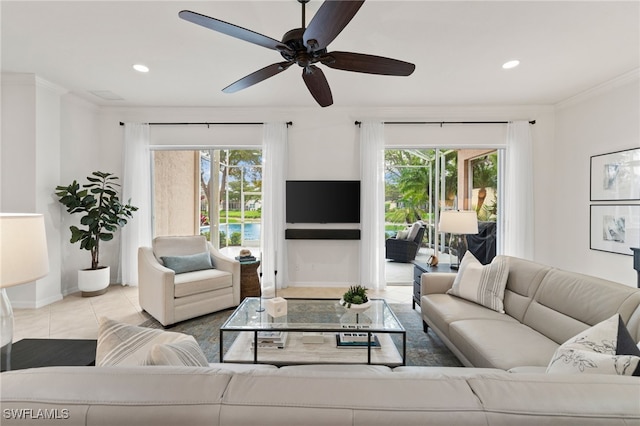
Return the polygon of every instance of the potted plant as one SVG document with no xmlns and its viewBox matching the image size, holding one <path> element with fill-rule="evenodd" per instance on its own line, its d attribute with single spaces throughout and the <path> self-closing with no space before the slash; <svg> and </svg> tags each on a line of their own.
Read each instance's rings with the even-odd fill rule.
<svg viewBox="0 0 640 426">
<path fill-rule="evenodd" d="M 351 287 L 344 294 L 342 298 L 339 303 L 346 308 L 350 310 L 358 312 L 362 312 L 369 308 L 371 304 L 367 296 L 367 288 L 360 285 L 349 286 Z"/>
<path fill-rule="evenodd" d="M 120 201 L 117 189 L 120 185 L 116 182 L 119 178 L 110 173 L 97 171 L 87 177 L 88 183 L 81 186 L 74 180 L 69 186 L 56 186 L 56 193 L 59 202 L 65 206 L 70 214 L 81 214 L 80 224 L 85 228 L 80 228 L 74 225 L 70 227 L 71 233 L 70 243 L 80 243 L 80 248 L 91 252 L 91 267 L 78 271 L 78 287 L 82 292 L 82 296 L 93 296 L 105 293 L 109 284 L 110 272 L 110 266 L 101 266 L 99 262 L 100 242 L 112 240 L 115 231 L 120 227 L 124 226 L 138 208 L 130 204 L 130 199 L 125 205 Z"/>
</svg>

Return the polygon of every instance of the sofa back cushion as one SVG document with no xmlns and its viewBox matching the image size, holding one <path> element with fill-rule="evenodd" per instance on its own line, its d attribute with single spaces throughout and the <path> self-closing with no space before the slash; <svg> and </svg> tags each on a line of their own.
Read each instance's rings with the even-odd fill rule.
<svg viewBox="0 0 640 426">
<path fill-rule="evenodd" d="M 523 323 L 560 344 L 588 328 L 609 318 L 618 312 L 626 325 L 640 304 L 640 290 L 621 284 L 599 278 L 556 269 L 552 269 L 545 275 L 533 300 L 526 312 Z M 637 323 L 629 329 L 632 338 L 638 338 Z"/>
<path fill-rule="evenodd" d="M 152 246 L 155 257 L 160 261 L 160 258 L 164 256 L 182 256 L 198 254 L 208 251 L 208 244 L 206 238 L 203 236 L 169 236 L 165 237 L 156 237 L 153 241 Z"/>
<path fill-rule="evenodd" d="M 546 274 L 552 269 L 551 267 L 520 258 L 505 256 L 496 256 L 506 258 L 508 263 L 509 274 L 504 295 L 504 307 L 506 314 L 522 322 L 527 309 Z"/>
</svg>

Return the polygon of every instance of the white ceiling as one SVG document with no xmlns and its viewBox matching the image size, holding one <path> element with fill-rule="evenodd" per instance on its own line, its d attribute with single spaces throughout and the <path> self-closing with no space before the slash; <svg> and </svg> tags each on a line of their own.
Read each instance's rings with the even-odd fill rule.
<svg viewBox="0 0 640 426">
<path fill-rule="evenodd" d="M 322 68 L 331 86 L 335 106 L 387 106 L 553 104 L 640 67 L 640 1 L 499 1 L 392 1 L 368 0 L 343 32 L 329 45 L 329 51 L 342 50 L 390 57 L 416 63 L 416 71 L 409 77 L 375 76 Z M 316 105 L 300 77 L 301 69 L 297 66 L 236 94 L 223 94 L 220 89 L 259 68 L 283 60 L 278 53 L 189 23 L 178 18 L 178 11 L 186 9 L 227 21 L 279 40 L 287 30 L 301 26 L 301 8 L 297 0 L 211 1 L 5 1 L 1 1 L 2 72 L 33 73 L 97 104 L 119 106 L 168 106 L 279 107 Z M 106 90 L 121 96 L 124 100 L 106 101 L 89 92 Z M 312 0 L 307 6 L 307 23 L 321 4 L 321 0 Z M 501 68 L 502 63 L 515 58 L 521 61 L 520 67 L 506 71 Z M 152 69 L 147 75 L 131 70 L 134 63 L 144 63 Z"/>
</svg>

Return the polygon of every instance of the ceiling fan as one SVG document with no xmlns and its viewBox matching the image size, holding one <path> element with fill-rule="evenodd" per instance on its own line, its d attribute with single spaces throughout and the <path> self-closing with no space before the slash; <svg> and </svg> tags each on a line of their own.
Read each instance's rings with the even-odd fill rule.
<svg viewBox="0 0 640 426">
<path fill-rule="evenodd" d="M 179 17 L 185 20 L 218 32 L 279 52 L 285 60 L 265 67 L 238 80 L 223 89 L 224 93 L 233 93 L 265 80 L 287 69 L 295 63 L 303 68 L 302 77 L 309 91 L 320 106 L 324 107 L 332 105 L 333 101 L 331 91 L 324 73 L 314 64 L 319 63 L 334 69 L 364 73 L 399 76 L 408 76 L 414 71 L 415 65 L 404 61 L 378 56 L 347 52 L 328 52 L 327 47 L 353 18 L 365 1 L 350 0 L 346 1 L 334 0 L 325 0 L 305 29 L 305 5 L 310 0 L 297 0 L 302 6 L 302 28 L 296 28 L 285 33 L 281 41 L 223 21 L 187 10 L 179 11 Z"/>
</svg>

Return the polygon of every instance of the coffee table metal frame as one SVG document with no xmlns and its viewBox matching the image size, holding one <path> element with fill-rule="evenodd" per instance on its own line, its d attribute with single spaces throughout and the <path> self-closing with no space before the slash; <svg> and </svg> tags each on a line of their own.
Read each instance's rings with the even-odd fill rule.
<svg viewBox="0 0 640 426">
<path fill-rule="evenodd" d="M 262 306 L 262 300 L 258 297 L 246 297 L 220 328 L 219 333 L 220 362 L 224 362 L 224 332 L 238 333 L 243 332 L 253 332 L 253 364 L 263 363 L 258 360 L 258 333 L 266 331 L 277 331 L 297 333 L 307 332 L 330 333 L 338 333 L 347 331 L 339 321 L 331 322 L 288 322 L 291 312 L 307 303 L 316 304 L 326 303 L 327 311 L 320 314 L 328 315 L 328 309 L 334 309 L 336 313 L 348 314 L 347 309 L 338 304 L 338 300 L 322 299 L 288 299 L 289 308 L 287 317 L 273 318 L 266 313 L 258 311 Z M 372 303 L 372 310 L 380 315 L 385 323 L 370 323 L 367 328 L 359 329 L 363 333 L 367 331 L 369 342 L 375 333 L 398 334 L 402 337 L 402 346 L 401 365 L 406 365 L 406 331 L 394 313 L 384 299 L 370 299 Z M 367 344 L 367 364 L 372 364 L 371 353 L 372 345 Z M 335 349 L 349 351 L 355 349 L 339 349 Z M 285 349 L 266 349 L 270 350 L 287 350 Z M 229 362 L 243 362 L 241 361 L 225 361 Z M 387 365 L 380 362 L 378 365 Z M 306 315 L 314 315 L 307 312 Z"/>
</svg>

